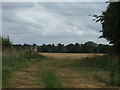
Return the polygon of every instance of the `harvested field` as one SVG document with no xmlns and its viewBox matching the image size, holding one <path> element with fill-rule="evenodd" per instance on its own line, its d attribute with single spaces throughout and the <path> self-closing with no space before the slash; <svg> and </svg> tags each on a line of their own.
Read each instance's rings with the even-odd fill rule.
<svg viewBox="0 0 120 90">
<path fill-rule="evenodd" d="M 52 58 L 63 59 L 79 59 L 88 57 L 101 56 L 105 55 L 105 54 L 91 53 L 38 53 Z"/>
</svg>

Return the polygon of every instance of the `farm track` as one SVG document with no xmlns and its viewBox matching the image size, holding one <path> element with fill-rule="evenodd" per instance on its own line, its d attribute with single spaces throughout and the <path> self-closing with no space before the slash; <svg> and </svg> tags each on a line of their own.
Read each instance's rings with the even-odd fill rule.
<svg viewBox="0 0 120 90">
<path fill-rule="evenodd" d="M 28 66 L 19 71 L 18 71 L 14 73 L 13 74 L 10 81 L 12 89 L 13 88 L 44 88 L 45 86 L 41 83 L 43 82 L 39 81 L 37 77 L 38 77 L 36 73 L 38 69 L 39 69 L 37 64 L 33 62 L 35 62 L 35 60 L 31 60 L 31 62 L 29 62 Z"/>
<path fill-rule="evenodd" d="M 19 88 L 45 88 L 45 86 L 38 78 L 37 73 L 36 75 L 37 70 L 43 70 L 41 69 L 49 70 L 55 72 L 57 76 L 61 81 L 64 87 L 69 88 L 96 88 L 111 87 L 109 86 L 108 86 L 104 83 L 98 81 L 92 78 L 88 78 L 88 77 L 83 75 L 82 73 L 81 75 L 81 72 L 74 68 L 70 67 L 71 63 L 76 62 L 77 62 L 78 58 L 78 56 L 76 60 L 74 60 L 76 56 L 70 56 L 73 58 L 69 60 L 69 58 L 68 54 L 66 55 L 68 56 L 62 55 L 61 56 L 64 56 L 61 58 L 60 58 L 55 54 L 50 56 L 50 54 L 46 53 L 40 53 L 43 55 L 47 54 L 45 55 L 53 58 L 52 59 L 43 61 L 42 62 L 34 63 L 36 61 L 32 60 L 33 61 L 29 62 L 28 66 L 19 71 L 16 72 L 12 75 L 11 80 L 11 84 L 12 86 L 10 87 Z M 92 55 L 87 55 L 82 57 L 81 54 L 79 58 L 92 57 L 93 57 L 93 53 Z M 67 57 L 68 57 L 68 58 L 64 58 Z"/>
</svg>

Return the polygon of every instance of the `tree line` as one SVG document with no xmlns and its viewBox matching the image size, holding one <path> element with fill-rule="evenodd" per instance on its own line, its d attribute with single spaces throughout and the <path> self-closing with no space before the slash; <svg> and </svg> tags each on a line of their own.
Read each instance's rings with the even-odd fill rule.
<svg viewBox="0 0 120 90">
<path fill-rule="evenodd" d="M 77 44 L 70 44 L 66 45 L 59 43 L 57 45 L 53 44 L 46 44 L 48 45 L 44 44 L 40 46 L 38 46 L 35 44 L 31 45 L 27 44 L 22 45 L 18 44 L 19 45 L 14 45 L 14 47 L 18 48 L 22 47 L 21 48 L 29 49 L 31 46 L 35 47 L 33 46 L 37 46 L 37 51 L 39 52 L 43 52 L 58 53 L 112 53 L 112 46 L 103 44 L 98 44 L 91 41 L 87 41 L 89 42 L 85 42 L 84 44 L 75 43 Z"/>
<path fill-rule="evenodd" d="M 0 39 L 2 42 L 2 49 L 9 48 L 23 49 L 28 50 L 32 48 L 30 47 L 34 48 L 32 47 L 37 47 L 37 52 L 43 52 L 58 53 L 112 53 L 113 51 L 112 45 L 98 44 L 92 41 L 85 42 L 84 44 L 77 43 L 75 44 L 71 44 L 73 43 L 66 45 L 59 43 L 57 45 L 53 44 L 44 44 L 39 46 L 36 44 L 31 45 L 29 44 L 23 44 L 25 45 L 17 44 L 13 44 L 9 38 L 10 37 L 0 37 L 2 39 Z"/>
</svg>

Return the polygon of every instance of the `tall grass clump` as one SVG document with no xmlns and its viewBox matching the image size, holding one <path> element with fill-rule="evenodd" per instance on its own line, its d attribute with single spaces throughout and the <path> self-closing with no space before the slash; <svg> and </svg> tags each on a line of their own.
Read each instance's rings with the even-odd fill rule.
<svg viewBox="0 0 120 90">
<path fill-rule="evenodd" d="M 43 83 L 46 85 L 46 88 L 63 88 L 63 86 L 60 81 L 57 77 L 54 72 L 47 70 L 41 70 L 39 71 L 38 71 L 40 78 L 42 78 Z"/>
<path fill-rule="evenodd" d="M 2 53 L 2 81 L 3 87 L 8 87 L 9 83 L 9 79 L 11 75 L 11 73 L 12 73 L 17 70 L 18 70 L 24 66 L 25 66 L 26 62 L 27 61 L 25 56 L 25 52 L 21 50 L 17 51 L 12 49 L 4 49 Z"/>
<path fill-rule="evenodd" d="M 12 43 L 10 39 L 8 38 L 10 37 L 5 38 L 7 37 L 0 37 L 0 40 L 2 40 L 2 42 L 0 42 L 2 46 L 2 84 L 3 88 L 5 87 L 9 87 L 10 85 L 10 78 L 13 72 L 20 70 L 22 68 L 27 65 L 27 61 L 28 63 L 31 59 L 35 59 L 41 61 L 44 59 L 47 59 L 47 57 L 34 53 L 30 52 L 28 52 L 25 50 L 18 48 L 14 48 Z"/>
<path fill-rule="evenodd" d="M 2 47 L 2 49 L 9 48 L 13 47 L 12 46 L 12 42 L 9 38 L 9 36 L 5 37 L 0 37 L 2 41 L 2 45 L 1 43 Z"/>
<path fill-rule="evenodd" d="M 93 72 L 95 68 L 96 70 L 95 77 L 99 80 L 105 82 L 109 84 L 120 86 L 120 70 L 119 72 L 120 68 L 120 65 L 118 65 L 118 61 L 117 56 L 113 55 L 107 55 L 99 57 L 85 58 L 79 61 L 81 62 L 79 64 L 80 66 L 85 68 L 86 67 L 92 68 L 91 71 Z"/>
<path fill-rule="evenodd" d="M 19 70 L 25 66 L 26 66 L 28 62 L 30 62 L 31 59 L 35 59 L 36 60 L 41 61 L 45 59 L 47 59 L 47 57 L 37 54 L 25 51 L 26 50 L 19 49 L 21 50 L 18 50 L 11 48 L 9 49 L 4 49 L 2 55 L 2 79 L 3 87 L 9 87 L 10 84 L 9 81 L 10 78 L 12 73 Z"/>
</svg>

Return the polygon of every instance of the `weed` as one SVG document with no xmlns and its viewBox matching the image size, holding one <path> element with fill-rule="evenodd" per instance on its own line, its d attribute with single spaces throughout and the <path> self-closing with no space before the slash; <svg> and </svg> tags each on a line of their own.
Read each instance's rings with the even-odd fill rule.
<svg viewBox="0 0 120 90">
<path fill-rule="evenodd" d="M 47 70 L 41 70 L 40 69 L 39 74 L 42 78 L 43 83 L 45 84 L 47 88 L 63 88 L 63 86 L 60 81 L 57 77 L 54 72 Z"/>
</svg>

